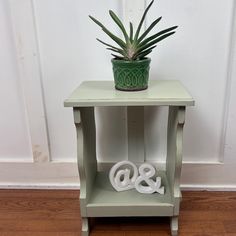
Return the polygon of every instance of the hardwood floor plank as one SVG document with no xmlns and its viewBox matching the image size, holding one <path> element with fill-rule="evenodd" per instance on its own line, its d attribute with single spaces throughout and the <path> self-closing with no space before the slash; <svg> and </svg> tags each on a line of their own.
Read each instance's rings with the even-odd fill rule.
<svg viewBox="0 0 236 236">
<path fill-rule="evenodd" d="M 21 220 L 17 219 L 13 224 L 13 220 L 0 220 L 0 232 L 22 231 L 45 232 L 79 232 L 81 228 L 81 224 L 80 219 L 68 220 Z"/>
<path fill-rule="evenodd" d="M 19 231 L 17 232 L 0 232 L 0 236 L 79 236 L 82 234 L 79 232 L 27 232 L 23 231 L 19 232 Z"/>
<path fill-rule="evenodd" d="M 80 236 L 81 224 L 79 209 L 79 191 L 67 190 L 0 190 L 0 236 Z M 179 236 L 236 236 L 236 192 L 183 192 L 183 198 L 179 220 Z M 164 217 L 124 218 L 101 218 L 91 219 L 91 236 L 160 236 L 165 236 L 170 235 L 169 217 Z"/>
<path fill-rule="evenodd" d="M 111 231 L 104 231 L 94 232 L 95 231 L 91 232 L 91 236 L 112 236 L 110 235 L 115 236 L 124 236 L 125 235 L 124 232 L 119 232 L 115 231 L 117 232 Z"/>
<path fill-rule="evenodd" d="M 211 221 L 220 221 L 227 220 L 236 219 L 236 211 L 234 210 L 221 211 L 213 210 L 205 210 L 207 211 L 199 210 L 192 210 L 194 211 L 188 210 L 184 210 L 184 208 L 181 212 L 180 217 L 179 217 L 181 221 L 204 221 L 202 220 Z"/>
<path fill-rule="evenodd" d="M 142 232 L 135 230 L 133 231 L 128 231 L 123 234 L 126 236 L 150 236 L 150 232 L 140 231 Z M 160 235 L 158 232 L 158 236 Z"/>
<path fill-rule="evenodd" d="M 59 198 L 54 199 L 50 198 L 49 199 L 45 198 L 33 198 L 29 200 L 28 198 L 16 198 L 10 197 L 12 198 L 6 198 L 0 199 L 0 219 L 12 219 L 10 220 L 19 219 L 39 219 L 37 220 L 44 219 L 74 219 L 79 217 L 80 208 L 79 207 L 79 199 L 65 199 Z"/>
<path fill-rule="evenodd" d="M 183 201 L 181 204 L 181 209 L 188 210 L 215 210 L 220 211 L 220 210 L 224 211 L 229 210 L 236 210 L 236 196 L 235 192 L 207 192 L 201 191 L 203 192 L 183 192 Z"/>
<path fill-rule="evenodd" d="M 180 232 L 187 233 L 195 233 L 193 232 L 205 234 L 210 234 L 214 235 L 215 233 L 219 233 L 223 234 L 225 233 L 225 229 L 223 223 L 219 221 L 215 222 L 216 221 L 195 221 L 189 222 L 191 221 L 183 222 L 185 221 L 181 221 L 179 222 Z"/>
<path fill-rule="evenodd" d="M 146 231 L 148 228 L 148 231 L 155 231 L 157 230 L 161 232 L 162 231 L 168 231 L 170 227 L 169 226 L 170 222 L 169 217 L 148 217 L 144 218 L 142 217 L 140 218 L 129 218 L 126 223 L 121 224 L 121 229 L 125 231 L 131 231 L 133 230 L 138 231 L 136 230 L 142 231 Z"/>
<path fill-rule="evenodd" d="M 223 221 L 226 233 L 232 233 L 236 234 L 236 220 L 231 219 L 230 221 Z"/>
</svg>

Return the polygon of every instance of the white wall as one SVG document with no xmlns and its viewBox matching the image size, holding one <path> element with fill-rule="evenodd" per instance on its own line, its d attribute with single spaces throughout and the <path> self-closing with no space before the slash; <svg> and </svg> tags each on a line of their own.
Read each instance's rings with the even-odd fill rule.
<svg viewBox="0 0 236 236">
<path fill-rule="evenodd" d="M 118 0 L 110 1 L 85 1 L 82 6 L 80 1 L 52 0 L 50 1 L 44 0 L 42 1 L 35 1 L 35 5 L 38 28 L 39 42 L 42 59 L 43 79 L 44 90 L 49 132 L 52 160 L 58 160 L 75 159 L 76 154 L 75 141 L 75 132 L 73 123 L 71 110 L 63 108 L 63 101 L 80 82 L 84 80 L 89 80 L 109 79 L 111 74 L 110 57 L 108 53 L 104 53 L 104 48 L 96 43 L 95 37 L 104 37 L 88 19 L 89 14 L 96 15 L 101 18 L 105 17 L 104 22 L 109 24 L 109 20 L 108 16 L 104 16 L 104 5 L 108 8 L 119 10 Z"/>
<path fill-rule="evenodd" d="M 190 0 L 174 1 L 169 0 L 165 1 L 159 1 L 153 8 L 148 21 L 149 22 L 157 17 L 157 14 L 164 17 L 159 27 L 166 27 L 177 24 L 179 27 L 176 34 L 173 38 L 162 42 L 153 55 L 152 65 L 156 65 L 152 71 L 153 78 L 165 79 L 174 78 L 181 80 L 188 90 L 189 90 L 196 101 L 196 107 L 188 109 L 188 112 L 185 134 L 185 161 L 209 161 L 213 162 L 221 159 L 222 132 L 226 93 L 227 80 L 228 62 L 230 47 L 229 43 L 230 39 L 233 3 L 235 1 L 216 1 L 212 0 L 202 1 L 188 1 Z"/>
<path fill-rule="evenodd" d="M 1 34 L 0 41 L 1 48 L 0 59 L 1 70 L 0 71 L 0 108 L 1 112 L 0 121 L 0 156 L 1 160 L 10 161 L 31 161 L 31 156 L 30 142 L 24 103 L 21 84 L 19 80 L 16 58 L 15 54 L 16 54 L 12 30 L 9 23 L 10 19 L 10 15 L 9 8 L 7 1 L 0 1 L 0 30 Z"/>
<path fill-rule="evenodd" d="M 16 0 L 2 1 L 0 3 L 0 24 L 2 37 L 0 39 L 2 51 L 0 58 L 1 65 L 0 104 L 3 116 L 0 117 L 0 162 L 4 162 L 4 168 L 14 168 L 14 163 L 7 163 L 13 161 L 17 162 L 18 168 L 26 168 L 23 164 L 19 166 L 22 161 L 34 162 L 29 168 L 36 168 L 38 162 L 43 166 L 50 164 L 50 170 L 56 175 L 49 178 L 58 178 L 58 173 L 51 163 L 58 162 L 68 167 L 70 161 L 73 165 L 73 171 L 66 171 L 56 182 L 56 186 L 65 177 L 76 185 L 77 181 L 75 164 L 76 154 L 75 132 L 71 109 L 63 108 L 63 101 L 82 80 L 112 80 L 110 55 L 94 38 L 107 39 L 98 27 L 88 19 L 88 14 L 95 15 L 119 35 L 119 32 L 108 16 L 108 10 L 112 9 L 125 19 L 129 19 L 132 15 L 136 23 L 138 18 L 131 10 L 137 9 L 139 15 L 144 6 L 144 0 L 134 0 L 135 4 L 125 0 L 101 1 L 53 0 Z M 236 176 L 234 175 L 235 159 L 236 105 L 233 90 L 235 86 L 235 45 L 233 26 L 236 17 L 233 11 L 235 5 L 233 0 L 223 2 L 210 0 L 204 1 L 183 0 L 176 2 L 169 0 L 161 0 L 155 2 L 146 22 L 147 25 L 158 16 L 164 16 L 159 26 L 163 28 L 178 24 L 179 28 L 174 36 L 161 43 L 152 55 L 151 79 L 180 79 L 196 100 L 196 106 L 187 110 L 187 114 L 184 145 L 184 166 L 182 184 L 188 187 L 219 188 L 236 188 Z M 97 112 L 98 134 L 98 155 L 100 160 L 107 161 L 111 156 L 115 160 L 127 158 L 126 119 L 126 110 L 122 108 L 114 109 L 112 115 L 102 108 Z M 147 147 L 147 159 L 152 160 L 157 157 L 162 161 L 165 155 L 166 120 L 167 112 L 166 108 L 146 108 L 145 112 Z M 38 181 L 45 181 L 45 186 L 53 181 L 48 180 L 46 171 L 42 171 L 45 178 L 40 179 L 37 174 Z M 107 124 L 112 119 L 120 125 Z M 4 184 L 7 184 L 7 175 L 3 175 Z M 29 177 L 34 173 L 29 170 Z"/>
</svg>

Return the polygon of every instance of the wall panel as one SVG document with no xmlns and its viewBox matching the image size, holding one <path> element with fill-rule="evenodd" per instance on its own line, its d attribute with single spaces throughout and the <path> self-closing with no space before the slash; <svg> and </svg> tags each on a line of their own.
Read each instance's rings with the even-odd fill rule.
<svg viewBox="0 0 236 236">
<path fill-rule="evenodd" d="M 0 1 L 0 30 L 1 34 L 0 41 L 1 48 L 0 59 L 1 70 L 0 71 L 0 141 L 0 161 L 32 161 L 32 154 L 30 144 L 29 132 L 27 122 L 25 106 L 23 97 L 21 84 L 19 79 L 15 47 L 14 44 L 14 39 L 12 33 L 12 27 L 10 17 L 10 11 L 8 1 Z"/>
<path fill-rule="evenodd" d="M 101 31 L 88 17 L 89 14 L 94 15 L 99 19 L 103 19 L 104 23 L 114 30 L 116 30 L 115 26 L 111 21 L 108 14 L 108 9 L 114 9 L 120 11 L 119 1 L 108 1 L 104 0 L 100 1 L 85 1 L 81 5 L 81 1 L 73 0 L 50 1 L 45 0 L 41 1 L 35 1 L 35 6 L 39 37 L 39 45 L 42 57 L 43 79 L 46 108 L 49 128 L 49 132 L 52 160 L 71 159 L 75 160 L 76 153 L 75 140 L 75 131 L 72 118 L 72 111 L 63 107 L 63 101 L 72 91 L 77 86 L 84 80 L 104 80 L 111 79 L 111 66 L 109 52 L 106 52 L 103 46 L 96 42 L 96 37 L 103 39 L 107 39 Z"/>
<path fill-rule="evenodd" d="M 196 101 L 195 107 L 187 109 L 187 119 L 186 119 L 184 160 L 191 162 L 215 162 L 221 159 L 221 148 L 223 135 L 225 99 L 229 91 L 226 91 L 228 80 L 228 67 L 229 59 L 232 16 L 234 0 L 225 1 L 204 0 L 197 1 L 187 0 L 175 1 L 167 0 L 156 2 L 150 12 L 147 25 L 154 19 L 160 16 L 164 16 L 158 26 L 158 30 L 175 25 L 179 25 L 176 34 L 161 42 L 157 48 L 153 50 L 152 59 L 151 75 L 152 79 L 177 79 L 183 82 Z"/>
</svg>

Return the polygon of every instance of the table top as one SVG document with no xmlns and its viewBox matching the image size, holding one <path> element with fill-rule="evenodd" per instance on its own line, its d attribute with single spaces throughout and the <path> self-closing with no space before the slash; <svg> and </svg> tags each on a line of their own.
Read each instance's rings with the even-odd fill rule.
<svg viewBox="0 0 236 236">
<path fill-rule="evenodd" d="M 150 106 L 154 105 L 161 106 L 194 106 L 194 101 L 192 97 L 181 83 L 180 81 L 174 80 L 150 80 L 148 89 L 141 91 L 135 91 L 129 92 L 116 90 L 114 86 L 114 81 L 85 81 L 80 84 L 69 97 L 69 98 L 64 101 L 64 107 L 80 107 L 103 106 Z"/>
</svg>

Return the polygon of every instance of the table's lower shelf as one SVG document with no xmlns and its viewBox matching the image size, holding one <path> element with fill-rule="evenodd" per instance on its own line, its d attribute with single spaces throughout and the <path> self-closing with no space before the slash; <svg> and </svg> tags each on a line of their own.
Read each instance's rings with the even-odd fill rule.
<svg viewBox="0 0 236 236">
<path fill-rule="evenodd" d="M 157 174 L 162 177 L 162 183 L 165 187 L 165 194 L 161 195 L 157 193 L 151 194 L 143 194 L 139 193 L 134 189 L 122 192 L 116 192 L 112 187 L 109 180 L 108 172 L 98 172 L 96 178 L 91 196 L 87 205 L 87 216 L 90 217 L 122 216 L 172 216 L 174 207 L 170 191 L 165 172 L 161 171 Z"/>
</svg>

